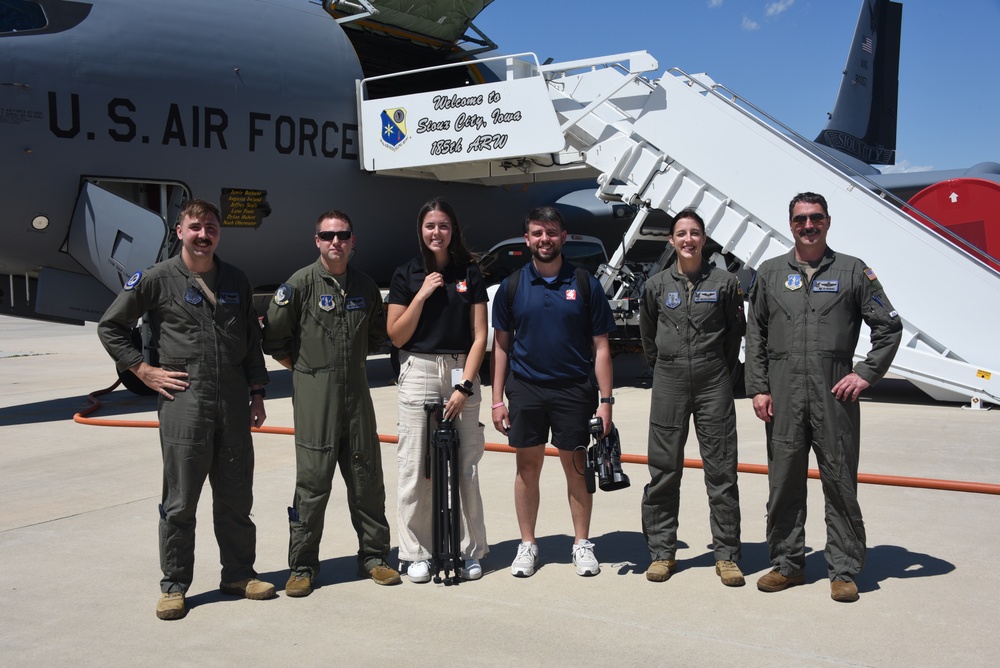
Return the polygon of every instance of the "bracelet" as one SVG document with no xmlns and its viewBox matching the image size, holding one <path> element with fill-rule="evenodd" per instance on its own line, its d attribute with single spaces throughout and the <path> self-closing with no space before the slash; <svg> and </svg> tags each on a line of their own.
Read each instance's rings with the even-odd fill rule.
<svg viewBox="0 0 1000 668">
<path fill-rule="evenodd" d="M 454 385 L 454 389 L 462 393 L 467 397 L 473 396 L 474 392 L 467 387 L 461 384 Z"/>
<path fill-rule="evenodd" d="M 506 404 L 502 401 L 492 405 L 491 410 L 504 406 Z"/>
</svg>

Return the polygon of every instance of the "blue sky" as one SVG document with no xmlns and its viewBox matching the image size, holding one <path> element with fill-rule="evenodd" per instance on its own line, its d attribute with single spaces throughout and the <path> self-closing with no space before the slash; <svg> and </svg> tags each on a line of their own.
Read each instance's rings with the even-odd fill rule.
<svg viewBox="0 0 1000 668">
<path fill-rule="evenodd" d="M 502 53 L 535 52 L 541 61 L 551 57 L 557 62 L 639 50 L 649 51 L 658 61 L 661 73 L 674 66 L 690 73 L 704 72 L 809 139 L 817 136 L 833 106 L 862 0 L 646 0 L 634 2 L 606 0 L 494 0 L 475 21 L 475 25 L 499 44 Z M 904 0 L 900 65 L 896 171 L 963 168 L 984 161 L 1000 162 L 1000 0 Z"/>
</svg>

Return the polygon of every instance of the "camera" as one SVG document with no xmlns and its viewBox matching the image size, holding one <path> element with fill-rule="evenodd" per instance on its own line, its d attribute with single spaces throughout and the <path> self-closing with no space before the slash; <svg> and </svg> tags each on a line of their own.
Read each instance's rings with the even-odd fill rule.
<svg viewBox="0 0 1000 668">
<path fill-rule="evenodd" d="M 593 438 L 593 444 L 586 450 L 586 462 L 585 475 L 587 490 L 592 495 L 595 491 L 595 476 L 597 480 L 597 485 L 603 491 L 613 491 L 630 487 L 630 479 L 622 470 L 620 441 L 617 428 L 613 424 L 608 436 L 602 437 L 603 427 L 603 419 L 597 416 L 589 421 L 589 431 Z"/>
</svg>

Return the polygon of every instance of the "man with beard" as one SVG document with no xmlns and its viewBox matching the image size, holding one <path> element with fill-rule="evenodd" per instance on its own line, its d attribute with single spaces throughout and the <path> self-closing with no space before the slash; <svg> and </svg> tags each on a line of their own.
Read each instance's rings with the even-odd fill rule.
<svg viewBox="0 0 1000 668">
<path fill-rule="evenodd" d="M 197 199 L 183 203 L 175 230 L 181 245 L 181 254 L 132 275 L 97 327 L 100 339 L 121 372 L 129 370 L 159 395 L 159 428 L 163 466 L 163 486 L 159 526 L 160 563 L 163 576 L 156 616 L 165 620 L 184 618 L 187 612 L 185 596 L 194 576 L 196 505 L 207 477 L 212 485 L 214 526 L 222 565 L 220 591 L 254 600 L 274 597 L 274 585 L 258 580 L 254 571 L 256 527 L 250 518 L 254 461 L 250 429 L 262 425 L 266 417 L 263 400 L 267 374 L 260 345 L 260 327 L 252 301 L 252 288 L 244 273 L 215 256 L 220 234 L 219 210 L 212 203 Z M 140 316 L 147 318 L 159 356 L 160 367 L 148 365 L 131 341 L 132 327 Z"/>
<path fill-rule="evenodd" d="M 873 271 L 857 258 L 832 251 L 825 242 L 831 221 L 825 197 L 809 192 L 796 195 L 789 205 L 790 226 L 795 247 L 785 255 L 762 263 L 751 291 L 746 348 L 746 389 L 758 418 L 766 423 L 769 494 L 766 530 L 769 554 L 773 570 L 758 579 L 758 590 L 773 593 L 804 582 L 807 471 L 810 448 L 815 452 L 825 499 L 827 538 L 825 552 L 833 601 L 856 602 L 859 593 L 854 580 L 865 562 L 866 536 L 857 494 L 860 423 L 859 394 L 885 376 L 901 340 L 902 324 Z M 866 358 L 851 368 L 862 321 L 871 329 L 871 348 Z"/>
<path fill-rule="evenodd" d="M 593 504 L 584 479 L 585 451 L 589 438 L 588 420 L 595 414 L 603 420 L 604 436 L 612 429 L 612 370 L 608 333 L 616 329 L 604 291 L 596 278 L 574 268 L 560 253 L 567 236 L 562 215 L 553 206 L 533 209 L 524 221 L 524 236 L 533 260 L 502 282 L 493 305 L 493 324 L 495 331 L 492 420 L 498 430 L 509 437 L 510 446 L 516 448 L 515 507 L 522 539 L 510 571 L 517 577 L 530 577 L 539 563 L 535 531 L 539 502 L 539 480 L 550 429 L 566 479 L 574 530 L 573 561 L 578 575 L 596 575 L 601 570 L 588 535 Z M 591 374 L 595 374 L 601 397 L 599 404 Z M 510 402 L 509 412 L 503 400 L 504 390 Z"/>
</svg>

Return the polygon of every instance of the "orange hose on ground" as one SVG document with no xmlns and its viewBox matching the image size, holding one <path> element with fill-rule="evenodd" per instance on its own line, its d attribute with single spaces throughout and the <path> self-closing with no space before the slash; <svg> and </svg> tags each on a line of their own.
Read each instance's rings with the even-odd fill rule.
<svg viewBox="0 0 1000 668">
<path fill-rule="evenodd" d="M 858 478 L 859 483 L 996 495 L 1000 495 L 1000 485 L 986 483 L 859 473 Z M 160 425 L 157 421 L 95 419 L 86 417 L 101 407 L 97 397 L 110 392 L 118 386 L 120 380 L 110 387 L 93 392 L 87 396 L 92 405 L 73 416 L 76 423 L 97 426 L 156 428 Z M 253 428 L 251 432 L 285 435 L 294 435 L 294 428 L 264 426 L 259 428 Z M 767 474 L 767 466 L 760 464 L 739 463 L 737 469 L 740 473 Z M 621 458 L 623 463 L 648 465 L 648 456 L 622 453 Z M 485 443 L 485 450 L 494 452 L 515 453 L 515 449 L 506 445 L 494 443 Z M 699 459 L 684 459 L 684 468 L 703 468 L 703 462 Z M 386 444 L 394 444 L 398 442 L 397 436 L 379 434 L 379 442 Z M 558 456 L 558 450 L 552 447 L 545 447 L 545 456 Z M 808 478 L 819 479 L 819 471 L 815 469 L 808 469 Z"/>
</svg>

